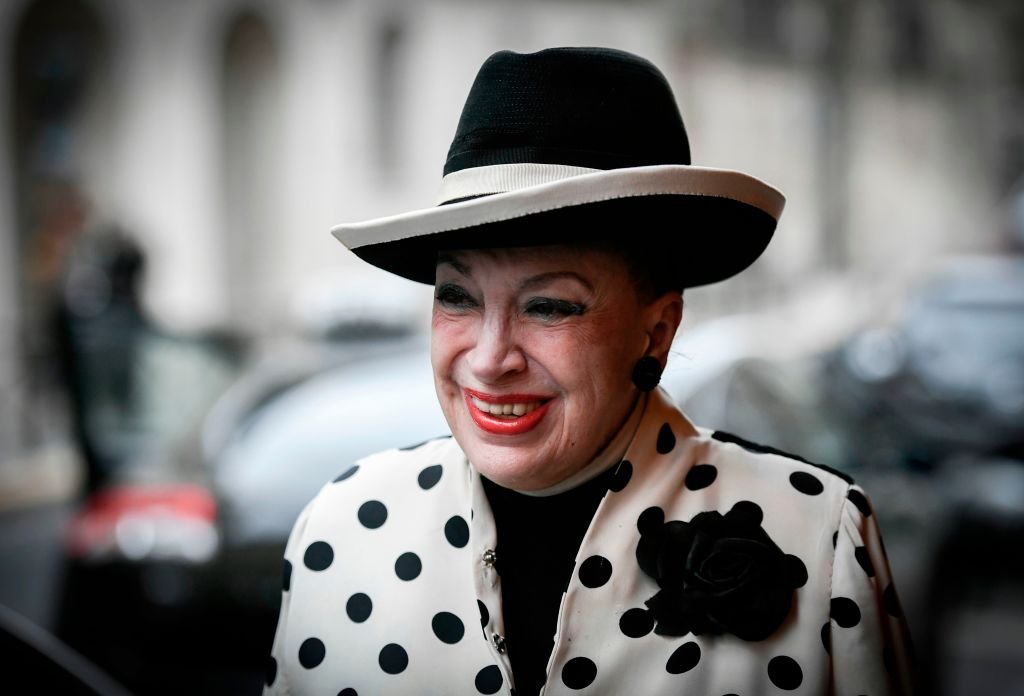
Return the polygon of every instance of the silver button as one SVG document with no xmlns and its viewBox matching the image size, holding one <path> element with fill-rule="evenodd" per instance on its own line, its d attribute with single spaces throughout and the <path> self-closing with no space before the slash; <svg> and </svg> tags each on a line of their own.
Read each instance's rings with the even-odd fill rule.
<svg viewBox="0 0 1024 696">
<path fill-rule="evenodd" d="M 492 641 L 498 653 L 503 654 L 506 652 L 506 641 L 504 637 L 496 633 L 492 635 Z"/>
<path fill-rule="evenodd" d="M 485 565 L 489 567 L 493 567 L 496 562 L 496 553 L 493 549 L 488 549 L 484 551 L 482 556 L 482 560 Z"/>
</svg>

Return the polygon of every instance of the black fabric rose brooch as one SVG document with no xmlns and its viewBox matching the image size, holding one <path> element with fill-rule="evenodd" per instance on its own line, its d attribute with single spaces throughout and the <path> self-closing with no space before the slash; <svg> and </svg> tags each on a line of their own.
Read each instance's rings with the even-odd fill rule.
<svg viewBox="0 0 1024 696">
<path fill-rule="evenodd" d="M 663 509 L 656 507 L 649 508 L 639 517 L 638 526 L 641 536 L 635 553 L 641 569 L 658 583 L 660 591 L 645 602 L 656 622 L 655 633 L 667 636 L 696 635 L 730 633 L 746 641 L 761 641 L 775 632 L 789 614 L 794 590 L 807 582 L 806 568 L 799 558 L 784 553 L 760 526 L 764 514 L 754 502 L 741 501 L 724 515 L 716 511 L 699 513 L 690 522 L 674 521 L 665 522 Z"/>
</svg>

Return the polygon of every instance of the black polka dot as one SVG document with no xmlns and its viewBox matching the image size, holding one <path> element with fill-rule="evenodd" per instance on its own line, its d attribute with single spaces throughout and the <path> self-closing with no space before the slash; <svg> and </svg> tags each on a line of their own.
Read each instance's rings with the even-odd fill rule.
<svg viewBox="0 0 1024 696">
<path fill-rule="evenodd" d="M 356 690 L 352 688 L 346 688 L 339 692 L 338 692 L 337 696 L 359 696 Z"/>
<path fill-rule="evenodd" d="M 428 490 L 435 486 L 439 481 L 442 475 L 443 470 L 440 464 L 425 467 L 418 475 L 418 484 L 423 490 Z"/>
<path fill-rule="evenodd" d="M 875 570 L 869 554 L 865 546 L 857 546 L 854 552 L 855 558 L 868 577 L 874 577 L 875 573 Z"/>
<path fill-rule="evenodd" d="M 808 576 L 805 564 L 796 556 L 788 553 L 785 557 L 785 566 L 790 579 L 794 588 L 802 587 L 807 583 Z"/>
<path fill-rule="evenodd" d="M 699 662 L 701 655 L 701 651 L 699 645 L 695 642 L 690 641 L 678 647 L 670 656 L 666 664 L 666 669 L 669 674 L 682 674 L 694 668 Z"/>
<path fill-rule="evenodd" d="M 688 490 L 699 490 L 707 487 L 713 483 L 717 476 L 717 468 L 710 464 L 700 464 L 691 468 L 685 479 L 685 485 Z"/>
<path fill-rule="evenodd" d="M 889 583 L 883 592 L 882 601 L 883 607 L 888 614 L 894 617 L 898 617 L 902 616 L 902 609 L 893 584 Z"/>
<path fill-rule="evenodd" d="M 616 492 L 622 491 L 630 481 L 633 471 L 633 465 L 627 460 L 622 460 L 616 468 L 609 483 L 609 490 Z"/>
<path fill-rule="evenodd" d="M 349 598 L 346 604 L 346 613 L 353 622 L 360 623 L 364 622 L 370 615 L 372 611 L 372 602 L 369 596 L 363 593 L 356 593 Z"/>
<path fill-rule="evenodd" d="M 290 586 L 292 573 L 292 564 L 286 558 L 283 563 L 282 576 L 282 586 L 284 591 L 290 590 Z"/>
<path fill-rule="evenodd" d="M 343 472 L 338 476 L 334 480 L 335 483 L 343 481 L 353 476 L 359 469 L 359 465 L 354 465 Z"/>
<path fill-rule="evenodd" d="M 402 580 L 409 581 L 418 577 L 422 569 L 422 564 L 420 559 L 414 552 L 406 552 L 399 556 L 395 564 L 395 571 L 397 576 Z"/>
<path fill-rule="evenodd" d="M 332 547 L 327 543 L 323 541 L 317 541 L 310 544 L 307 548 L 304 555 L 304 564 L 310 569 L 316 571 L 322 571 L 329 567 L 333 561 L 334 555 Z"/>
<path fill-rule="evenodd" d="M 771 659 L 768 664 L 767 671 L 770 681 L 777 687 L 784 690 L 793 690 L 799 687 L 803 679 L 802 671 L 799 665 L 794 659 L 787 656 L 778 656 Z"/>
<path fill-rule="evenodd" d="M 619 623 L 620 631 L 629 638 L 639 638 L 648 634 L 653 630 L 655 622 L 653 614 L 646 609 L 638 608 L 634 608 L 625 612 L 621 617 Z"/>
<path fill-rule="evenodd" d="M 432 629 L 436 637 L 443 642 L 449 644 L 454 644 L 459 642 L 463 638 L 465 631 L 464 623 L 454 614 L 447 612 L 440 612 L 434 615 L 431 623 Z"/>
<path fill-rule="evenodd" d="M 649 534 L 657 530 L 664 522 L 664 511 L 659 507 L 654 506 L 647 509 L 638 517 L 637 526 L 641 534 Z"/>
<path fill-rule="evenodd" d="M 827 621 L 822 627 L 821 632 L 821 637 L 822 643 L 826 652 L 831 656 L 831 621 Z"/>
<path fill-rule="evenodd" d="M 488 695 L 497 693 L 501 688 L 503 684 L 503 677 L 500 669 L 495 665 L 490 665 L 480 670 L 477 674 L 475 680 L 475 687 L 479 693 Z"/>
<path fill-rule="evenodd" d="M 477 601 L 480 618 L 481 627 L 485 627 L 489 621 L 489 612 L 486 606 L 483 602 L 478 599 Z"/>
<path fill-rule="evenodd" d="M 817 495 L 823 492 L 824 487 L 820 480 L 815 476 L 809 473 L 800 471 L 792 472 L 789 478 L 791 485 L 798 491 L 804 494 L 811 496 Z"/>
<path fill-rule="evenodd" d="M 398 674 L 404 671 L 408 665 L 408 655 L 404 648 L 397 644 L 391 643 L 383 647 L 380 652 L 378 660 L 380 668 L 387 674 Z"/>
<path fill-rule="evenodd" d="M 866 497 L 859 490 L 851 488 L 848 492 L 848 498 L 858 509 L 862 514 L 866 517 L 871 515 L 871 507 Z"/>
<path fill-rule="evenodd" d="M 665 423 L 661 427 L 658 434 L 656 444 L 656 451 L 660 454 L 666 454 L 672 451 L 676 443 L 676 439 L 669 424 Z"/>
<path fill-rule="evenodd" d="M 830 611 L 830 616 L 840 627 L 847 628 L 853 627 L 859 623 L 861 617 L 861 613 L 857 604 L 851 599 L 844 597 L 836 597 L 831 600 Z"/>
<path fill-rule="evenodd" d="M 385 522 L 388 516 L 387 509 L 384 504 L 376 500 L 370 500 L 361 505 L 358 511 L 358 519 L 363 526 L 369 529 L 376 529 L 382 526 Z"/>
<path fill-rule="evenodd" d="M 760 506 L 753 502 L 744 500 L 736 503 L 726 515 L 743 521 L 749 525 L 760 525 L 763 520 L 763 512 Z"/>
<path fill-rule="evenodd" d="M 445 525 L 444 531 L 447 541 L 453 546 L 457 548 L 461 548 L 465 547 L 469 540 L 470 529 L 467 523 L 463 517 L 457 515 L 450 518 Z"/>
<path fill-rule="evenodd" d="M 838 531 L 837 531 L 833 533 L 832 540 L 832 545 L 834 549 L 836 548 L 837 544 L 838 535 Z"/>
<path fill-rule="evenodd" d="M 268 687 L 273 685 L 277 675 L 277 660 L 271 655 L 267 660 L 265 667 L 265 683 Z"/>
<path fill-rule="evenodd" d="M 599 555 L 595 555 L 584 560 L 579 569 L 579 577 L 582 584 L 589 588 L 596 588 L 604 585 L 610 579 L 612 572 L 612 565 L 609 560 Z"/>
<path fill-rule="evenodd" d="M 316 638 L 308 638 L 302 642 L 299 649 L 298 656 L 299 662 L 304 668 L 311 669 L 317 667 L 324 659 L 326 652 L 325 646 L 323 642 Z"/>
<path fill-rule="evenodd" d="M 561 677 L 563 684 L 571 689 L 577 690 L 585 688 L 595 680 L 597 672 L 597 666 L 593 661 L 585 657 L 576 657 L 569 660 L 563 667 Z"/>
</svg>

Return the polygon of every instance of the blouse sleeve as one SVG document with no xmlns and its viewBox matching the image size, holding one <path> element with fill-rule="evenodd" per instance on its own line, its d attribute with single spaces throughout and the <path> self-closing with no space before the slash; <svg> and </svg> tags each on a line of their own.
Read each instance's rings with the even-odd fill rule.
<svg viewBox="0 0 1024 696">
<path fill-rule="evenodd" d="M 263 696 L 288 696 L 291 692 L 289 686 L 285 667 L 287 663 L 283 656 L 284 644 L 289 613 L 292 569 L 294 565 L 301 562 L 302 541 L 313 503 L 312 500 L 300 513 L 291 531 L 285 548 L 282 572 L 282 594 L 281 605 L 271 653 L 267 661 Z"/>
<path fill-rule="evenodd" d="M 830 648 L 832 667 L 832 695 L 841 696 L 864 694 L 896 696 L 908 696 L 913 693 L 913 681 L 910 636 L 897 596 L 876 517 L 863 490 L 852 484 L 843 505 L 836 534 L 831 587 L 830 621 L 823 629 L 823 640 Z"/>
</svg>

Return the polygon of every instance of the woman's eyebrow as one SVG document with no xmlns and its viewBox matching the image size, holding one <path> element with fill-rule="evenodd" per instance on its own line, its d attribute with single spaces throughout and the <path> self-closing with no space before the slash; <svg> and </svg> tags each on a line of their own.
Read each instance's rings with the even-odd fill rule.
<svg viewBox="0 0 1024 696">
<path fill-rule="evenodd" d="M 466 277 L 471 277 L 471 269 L 466 265 L 459 261 L 451 254 L 443 252 L 439 252 L 437 258 L 437 265 L 446 264 L 450 265 L 459 273 Z"/>
<path fill-rule="evenodd" d="M 588 291 L 593 292 L 595 287 L 585 278 L 579 274 L 571 271 L 556 271 L 535 275 L 523 280 L 519 286 L 519 292 L 540 286 L 555 280 L 565 278 L 574 279 L 588 289 Z"/>
</svg>

